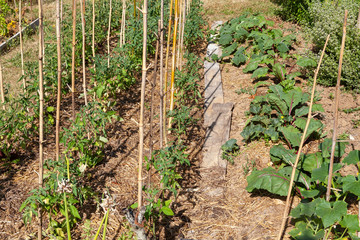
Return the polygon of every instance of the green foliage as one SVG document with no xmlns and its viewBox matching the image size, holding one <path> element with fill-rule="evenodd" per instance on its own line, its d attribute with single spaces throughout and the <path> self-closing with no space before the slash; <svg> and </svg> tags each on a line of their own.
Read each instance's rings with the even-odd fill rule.
<svg viewBox="0 0 360 240">
<path fill-rule="evenodd" d="M 78 159 L 83 164 L 90 167 L 94 166 L 104 158 L 104 145 L 108 142 L 105 128 L 107 123 L 111 123 L 113 119 L 119 120 L 114 111 L 104 112 L 99 103 L 93 102 L 85 106 L 76 114 L 75 121 L 71 122 L 70 128 L 64 128 L 60 140 L 66 147 L 65 154 L 72 158 Z"/>
<path fill-rule="evenodd" d="M 231 139 L 226 142 L 226 143 L 221 146 L 222 153 L 221 158 L 222 156 L 222 159 L 226 160 L 233 164 L 234 162 L 234 157 L 236 157 L 238 155 L 240 148 L 237 144 L 237 140 L 235 139 Z"/>
<path fill-rule="evenodd" d="M 285 92 L 283 87 L 279 85 L 273 85 L 269 87 L 270 92 L 264 96 L 256 96 L 250 106 L 250 113 L 254 116 L 247 121 L 246 125 L 241 134 L 247 142 L 257 139 L 262 138 L 266 140 L 278 141 L 279 139 L 283 140 L 291 147 L 298 147 L 299 145 L 303 130 L 304 130 L 306 121 L 303 117 L 307 115 L 309 110 L 307 103 L 310 94 L 302 92 L 299 88 L 295 88 L 287 92 Z M 324 125 L 319 120 L 311 119 L 309 127 L 306 137 L 307 139 L 311 136 L 318 137 Z M 321 105 L 313 104 L 313 111 L 323 111 Z"/>
<path fill-rule="evenodd" d="M 312 0 L 291 0 L 283 1 L 277 0 L 279 1 L 274 1 L 276 2 L 280 5 L 281 5 L 282 9 L 278 11 L 278 14 L 283 18 L 289 20 L 294 20 L 298 22 L 308 22 L 312 19 L 309 15 L 308 9 L 311 4 Z"/>
<path fill-rule="evenodd" d="M 226 23 L 220 28 L 219 33 L 213 32 L 215 39 L 223 49 L 222 56 L 212 55 L 213 60 L 225 60 L 229 58 L 234 66 L 238 66 L 247 64 L 243 71 L 245 73 L 252 73 L 252 78 L 259 79 L 272 75 L 278 80 L 285 89 L 292 89 L 295 83 L 295 77 L 301 76 L 300 72 L 292 72 L 293 66 L 288 73 L 285 67 L 285 59 L 297 59 L 296 64 L 302 67 L 313 66 L 317 64 L 311 59 L 295 55 L 290 55 L 289 52 L 296 38 L 294 34 L 284 35 L 282 30 L 275 28 L 267 28 L 275 23 L 268 21 L 262 16 L 245 14 Z"/>
<path fill-rule="evenodd" d="M 8 32 L 6 17 L 11 13 L 13 12 L 13 11 L 8 4 L 6 0 L 0 0 L 0 36 L 6 36 Z"/>
<path fill-rule="evenodd" d="M 189 12 L 186 16 L 185 28 L 184 37 L 184 43 L 188 48 L 188 50 L 195 47 L 198 43 L 199 39 L 203 39 L 204 37 L 204 33 L 202 30 L 206 25 L 206 23 L 202 16 L 203 12 L 203 4 L 201 0 L 193 0 L 191 3 L 191 7 Z"/>
<path fill-rule="evenodd" d="M 329 34 L 331 35 L 324 57 L 321 69 L 320 69 L 318 82 L 326 86 L 336 86 L 338 67 L 342 37 L 342 32 L 345 9 L 349 10 L 347 22 L 346 39 L 342 69 L 341 84 L 343 85 L 348 89 L 354 89 L 356 92 L 359 88 L 360 84 L 358 80 L 360 78 L 360 74 L 357 70 L 360 63 L 360 49 L 358 43 L 360 40 L 360 35 L 356 25 L 360 3 L 359 1 L 347 0 L 338 1 L 338 3 L 331 1 L 322 1 L 316 0 L 311 3 L 308 10 L 312 21 L 308 22 L 307 27 L 307 32 L 315 46 L 315 52 L 308 55 L 312 56 L 317 62 L 319 58 L 327 36 Z"/>
</svg>

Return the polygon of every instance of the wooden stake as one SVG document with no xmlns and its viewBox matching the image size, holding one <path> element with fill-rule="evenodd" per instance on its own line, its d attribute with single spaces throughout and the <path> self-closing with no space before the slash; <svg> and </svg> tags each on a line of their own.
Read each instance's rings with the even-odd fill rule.
<svg viewBox="0 0 360 240">
<path fill-rule="evenodd" d="M 82 35 L 82 58 L 83 76 L 83 89 L 85 104 L 86 105 L 88 104 L 87 97 L 87 91 L 86 78 L 86 74 L 85 57 L 85 49 L 86 45 L 85 38 L 85 16 L 84 18 L 85 12 L 85 6 L 83 0 L 80 0 L 81 11 Z"/>
<path fill-rule="evenodd" d="M 26 83 L 25 79 L 24 64 L 23 44 L 22 33 L 22 1 L 20 0 L 19 3 L 19 26 L 20 40 L 20 44 L 21 62 L 23 82 L 23 87 L 25 93 L 26 90 Z"/>
<path fill-rule="evenodd" d="M 75 53 L 76 35 L 76 0 L 73 0 L 72 13 L 73 20 L 72 23 L 73 24 L 72 28 L 73 32 L 72 39 L 72 65 L 71 69 L 72 73 L 72 85 L 71 89 L 72 93 L 72 118 L 74 122 L 75 120 Z"/>
<path fill-rule="evenodd" d="M 139 129 L 139 149 L 138 182 L 138 211 L 140 211 L 142 204 L 142 175 L 143 155 L 144 133 L 144 129 L 143 125 L 144 119 L 144 112 L 145 94 L 145 90 L 147 70 L 146 61 L 147 63 L 147 15 L 148 1 L 144 0 L 142 12 L 143 14 L 143 45 L 142 68 L 142 72 L 141 95 L 140 112 Z"/>
<path fill-rule="evenodd" d="M 182 9 L 183 13 L 182 24 L 182 30 L 180 36 L 181 40 L 180 41 L 180 46 L 179 50 L 180 54 L 179 65 L 180 69 L 179 69 L 181 72 L 182 68 L 183 57 L 184 47 L 184 35 L 185 31 L 186 15 L 186 0 L 184 1 L 184 5 Z"/>
<path fill-rule="evenodd" d="M 164 90 L 164 94 L 163 99 L 164 97 L 163 120 L 163 131 L 165 144 L 167 144 L 167 140 L 166 121 L 166 112 L 167 98 L 168 72 L 168 68 L 169 56 L 170 46 L 171 34 L 172 24 L 173 8 L 174 0 L 171 0 L 170 5 L 170 11 L 169 16 L 168 29 L 167 33 L 168 35 L 167 40 L 167 44 L 165 62 L 165 71 Z"/>
<path fill-rule="evenodd" d="M 172 65 L 171 78 L 171 82 L 170 89 L 171 87 L 170 104 L 170 110 L 171 112 L 174 108 L 174 91 L 175 93 L 174 86 L 175 79 L 176 63 L 176 46 L 177 34 L 178 20 L 179 8 L 178 4 L 178 0 L 175 0 L 175 18 L 174 27 L 173 40 L 172 59 Z M 171 124 L 172 118 L 169 118 L 168 124 L 168 128 L 172 127 L 171 126 Z"/>
<path fill-rule="evenodd" d="M 151 88 L 150 108 L 150 114 L 149 123 L 150 127 L 149 134 L 149 154 L 148 159 L 151 159 L 153 148 L 153 125 L 154 105 L 154 96 L 156 84 L 157 72 L 158 59 L 159 51 L 159 38 L 157 38 L 154 65 L 153 80 Z M 161 29 L 160 26 L 161 26 L 160 19 L 158 22 L 158 37 L 159 37 Z M 149 175 L 149 183 L 150 181 L 150 173 Z"/>
<path fill-rule="evenodd" d="M 43 185 L 43 144 L 44 140 L 43 125 L 43 118 L 44 112 L 43 114 L 44 104 L 44 91 L 43 84 L 44 86 L 43 73 L 43 61 L 44 45 L 44 41 L 43 36 L 44 38 L 43 21 L 43 0 L 38 0 L 39 26 L 39 59 L 38 57 L 39 65 L 39 120 L 39 183 L 38 185 L 40 189 Z M 39 221 L 38 228 L 38 240 L 42 240 L 42 213 L 40 207 L 38 210 L 38 217 Z"/>
<path fill-rule="evenodd" d="M 358 17 L 356 26 L 359 30 L 360 28 L 360 8 L 359 10 Z"/>
<path fill-rule="evenodd" d="M 2 68 L 2 65 L 0 61 L 0 85 L 1 101 L 3 110 L 6 110 L 5 103 L 4 91 L 3 84 Z"/>
<path fill-rule="evenodd" d="M 163 77 L 163 53 L 164 29 L 164 0 L 161 0 L 161 9 L 160 28 L 160 117 L 159 121 L 160 129 L 160 148 L 164 147 L 163 146 L 163 129 L 164 131 L 163 125 L 164 111 L 163 113 L 164 104 Z"/>
<path fill-rule="evenodd" d="M 300 157 L 304 142 L 305 142 L 306 135 L 310 121 L 312 117 L 312 112 L 311 114 L 315 92 L 317 77 L 325 51 L 330 35 L 328 35 L 321 55 L 317 68 L 315 72 L 313 83 L 311 98 L 310 102 L 308 115 L 307 120 L 305 127 L 299 147 L 295 163 L 294 164 L 290 181 L 289 186 L 287 198 L 280 229 L 277 240 L 281 240 L 283 235 L 283 234 L 287 220 L 288 215 L 290 206 L 290 199 L 292 192 L 295 173 Z"/>
<path fill-rule="evenodd" d="M 125 30 L 126 14 L 126 0 L 122 0 L 122 18 L 121 22 L 120 37 L 120 47 L 122 47 L 125 43 Z"/>
<path fill-rule="evenodd" d="M 60 1 L 56 0 L 56 27 L 57 47 L 57 65 L 58 63 L 57 70 L 58 85 L 57 92 L 57 98 L 56 119 L 56 160 L 59 161 L 60 159 L 59 134 L 60 132 L 60 114 L 61 94 L 61 86 L 62 82 L 61 77 L 62 72 L 61 63 L 61 35 L 60 20 L 61 22 L 60 15 L 61 15 L 60 10 Z"/>
<path fill-rule="evenodd" d="M 109 0 L 110 9 L 109 10 L 109 19 L 108 28 L 107 43 L 108 59 L 108 65 L 107 65 L 109 69 L 110 63 L 110 39 L 111 23 L 112 7 L 112 0 Z"/>
<path fill-rule="evenodd" d="M 95 45 L 94 47 L 95 43 L 95 0 L 92 0 L 92 51 L 94 62 L 94 70 L 95 68 Z"/>
<path fill-rule="evenodd" d="M 332 179 L 333 171 L 333 165 L 335 152 L 335 148 L 337 140 L 338 115 L 339 102 L 340 98 L 340 85 L 342 66 L 343 56 L 345 44 L 346 35 L 346 31 L 347 17 L 348 12 L 346 9 L 345 12 L 343 27 L 343 33 L 340 54 L 338 72 L 337 82 L 335 96 L 335 100 L 334 119 L 333 132 L 332 143 L 332 147 L 331 152 L 329 169 L 328 182 L 326 196 L 326 201 L 330 201 L 330 195 Z"/>
<path fill-rule="evenodd" d="M 179 5 L 179 12 L 180 14 L 178 24 L 178 36 L 179 34 L 177 41 L 177 66 L 176 66 L 179 70 L 180 58 L 180 44 L 181 40 L 182 26 L 183 13 L 182 9 L 183 5 L 183 0 L 180 0 Z"/>
</svg>

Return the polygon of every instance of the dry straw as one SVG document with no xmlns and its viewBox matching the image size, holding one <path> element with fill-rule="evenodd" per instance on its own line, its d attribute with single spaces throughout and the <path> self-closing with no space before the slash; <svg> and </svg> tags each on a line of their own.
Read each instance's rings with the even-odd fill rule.
<svg viewBox="0 0 360 240">
<path fill-rule="evenodd" d="M 292 192 L 295 173 L 300 157 L 303 146 L 305 141 L 306 135 L 312 116 L 312 109 L 315 92 L 316 86 L 317 77 L 325 51 L 330 35 L 328 35 L 321 55 L 314 77 L 312 91 L 307 120 L 305 127 L 299 147 L 299 149 L 297 155 L 296 160 L 293 166 L 288 192 L 286 203 L 284 211 L 281 225 L 280 230 L 278 236 L 278 240 L 282 239 L 283 234 L 287 220 L 288 215 L 290 206 L 290 200 Z"/>
</svg>

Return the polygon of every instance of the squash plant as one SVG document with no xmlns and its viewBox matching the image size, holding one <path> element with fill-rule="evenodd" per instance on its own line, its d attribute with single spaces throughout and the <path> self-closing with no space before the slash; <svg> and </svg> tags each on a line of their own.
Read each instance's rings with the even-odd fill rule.
<svg viewBox="0 0 360 240">
<path fill-rule="evenodd" d="M 290 148 L 299 146 L 302 133 L 305 127 L 306 119 L 309 109 L 307 102 L 309 99 L 309 94 L 301 91 L 301 89 L 296 87 L 289 91 L 285 92 L 283 87 L 279 85 L 269 86 L 269 93 L 263 96 L 256 96 L 250 105 L 250 114 L 253 116 L 247 121 L 246 125 L 241 134 L 246 142 L 261 138 L 274 141 L 283 140 L 287 143 Z M 307 132 L 307 139 L 311 136 L 319 137 L 323 126 L 320 120 L 312 119 Z M 313 111 L 324 111 L 321 105 L 317 104 L 313 104 Z"/>
<path fill-rule="evenodd" d="M 354 165 L 358 167 L 360 162 L 360 150 L 352 150 L 347 156 L 343 158 L 345 152 L 346 142 L 338 142 L 335 149 L 335 155 L 337 159 L 342 161 L 334 164 L 334 176 L 332 184 L 332 193 L 330 202 L 325 201 L 326 188 L 331 147 L 332 143 L 331 139 L 326 139 L 319 146 L 319 151 L 314 153 L 306 154 L 302 154 L 296 172 L 294 189 L 298 196 L 302 199 L 298 206 L 293 209 L 290 215 L 294 218 L 295 228 L 288 233 L 295 239 L 322 239 L 327 229 L 327 237 L 331 235 L 335 238 L 345 237 L 346 236 L 352 239 L 360 239 L 355 235 L 356 231 L 360 231 L 358 216 L 347 214 L 350 206 L 351 200 L 360 196 L 359 183 L 359 177 L 351 175 L 343 176 L 339 173 L 340 169 L 346 165 Z M 276 166 L 260 170 L 255 170 L 247 178 L 248 185 L 246 189 L 251 193 L 256 189 L 263 189 L 280 196 L 286 196 L 288 190 L 293 163 L 295 162 L 296 154 L 294 149 L 287 149 L 281 145 L 276 145 L 270 150 L 271 160 Z"/>
<path fill-rule="evenodd" d="M 292 34 L 285 35 L 282 30 L 275 28 L 267 28 L 273 26 L 274 22 L 267 20 L 261 15 L 254 15 L 244 14 L 225 23 L 220 29 L 218 33 L 212 32 L 215 36 L 212 40 L 217 42 L 222 48 L 222 55 L 218 56 L 213 53 L 212 60 L 222 60 L 229 58 L 232 64 L 236 66 L 247 64 L 243 71 L 245 73 L 252 73 L 252 78 L 262 78 L 269 74 L 275 77 L 284 87 L 289 85 L 290 89 L 294 84 L 294 78 L 302 74 L 299 72 L 290 72 L 294 69 L 293 65 L 288 73 L 284 60 L 291 58 L 298 61 L 295 63 L 301 67 L 316 66 L 316 62 L 308 58 L 297 55 L 288 54 L 292 48 L 292 44 L 296 41 L 296 36 Z"/>
</svg>

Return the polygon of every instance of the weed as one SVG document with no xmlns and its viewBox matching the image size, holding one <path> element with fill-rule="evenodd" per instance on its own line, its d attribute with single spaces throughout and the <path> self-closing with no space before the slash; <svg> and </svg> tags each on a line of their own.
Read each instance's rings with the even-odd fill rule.
<svg viewBox="0 0 360 240">
<path fill-rule="evenodd" d="M 248 161 L 250 160 L 248 159 L 247 158 L 245 165 L 244 163 L 242 167 L 243 169 L 244 175 L 248 175 L 248 173 L 249 173 L 255 169 L 256 165 L 256 164 L 255 160 Z"/>
<path fill-rule="evenodd" d="M 221 158 L 222 156 L 222 159 L 226 160 L 232 164 L 234 164 L 234 159 L 237 155 L 238 156 L 240 148 L 237 144 L 237 140 L 235 139 L 231 139 L 226 142 L 226 143 L 221 146 L 222 153 Z"/>
</svg>

